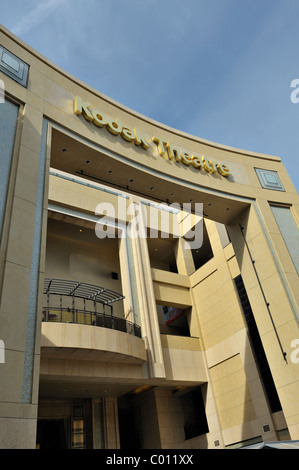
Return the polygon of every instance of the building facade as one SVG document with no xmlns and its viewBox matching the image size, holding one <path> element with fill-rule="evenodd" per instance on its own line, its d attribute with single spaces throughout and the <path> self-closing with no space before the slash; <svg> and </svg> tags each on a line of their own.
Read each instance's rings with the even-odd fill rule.
<svg viewBox="0 0 299 470">
<path fill-rule="evenodd" d="M 299 439 L 299 411 L 298 390 L 299 368 L 299 231 L 299 197 L 280 158 L 227 147 L 186 134 L 149 119 L 101 94 L 62 70 L 1 27 L 0 34 L 0 77 L 3 91 L 0 107 L 1 196 L 0 201 L 1 258 L 0 281 L 0 448 L 175 449 L 219 449 L 236 447 L 255 442 Z"/>
</svg>

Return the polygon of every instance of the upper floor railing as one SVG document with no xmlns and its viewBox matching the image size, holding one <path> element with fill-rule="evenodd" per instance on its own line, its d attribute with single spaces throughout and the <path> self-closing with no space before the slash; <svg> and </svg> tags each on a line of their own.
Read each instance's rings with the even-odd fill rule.
<svg viewBox="0 0 299 470">
<path fill-rule="evenodd" d="M 109 289 L 81 282 L 59 279 L 52 279 L 46 278 L 44 282 L 44 293 L 46 296 L 46 305 L 43 309 L 43 316 L 42 320 L 46 322 L 53 322 L 72 323 L 103 327 L 125 332 L 141 338 L 141 329 L 139 325 L 113 314 L 113 304 L 123 299 L 123 295 Z M 109 308 L 108 314 L 107 307 Z"/>
</svg>

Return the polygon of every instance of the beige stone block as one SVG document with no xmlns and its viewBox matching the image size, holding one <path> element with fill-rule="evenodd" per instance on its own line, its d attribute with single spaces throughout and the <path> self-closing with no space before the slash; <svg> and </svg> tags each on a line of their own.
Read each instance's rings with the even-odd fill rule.
<svg viewBox="0 0 299 470">
<path fill-rule="evenodd" d="M 42 324 L 42 330 L 41 347 L 46 348 L 47 354 L 55 354 L 57 348 L 61 348 L 61 351 L 65 351 L 66 356 L 73 357 L 76 355 L 80 358 L 94 354 L 94 358 L 103 359 L 105 352 L 107 355 L 107 360 L 111 360 L 125 362 L 142 363 L 146 361 L 146 354 L 143 340 L 132 335 L 115 330 L 85 325 L 46 322 Z"/>
<path fill-rule="evenodd" d="M 210 370 L 211 377 L 213 381 L 214 382 L 226 377 L 227 376 L 227 372 L 230 371 L 230 373 L 240 370 L 241 366 L 240 361 L 239 363 L 239 359 L 236 355 L 236 357 L 230 358 L 229 359 L 218 364 Z"/>
<path fill-rule="evenodd" d="M 255 418 L 255 414 L 253 410 L 251 402 L 249 403 L 244 402 L 233 407 L 229 409 L 225 409 L 219 412 L 220 419 L 223 431 L 228 428 L 237 427 L 235 426 L 243 427 L 243 422 L 250 421 Z M 236 439 L 235 442 L 240 440 L 241 439 Z"/>
<path fill-rule="evenodd" d="M 281 234 L 282 233 L 275 233 L 271 232 L 269 235 L 271 238 L 272 244 L 281 267 L 282 271 L 285 273 L 297 273 L 294 265 L 286 245 Z"/>
<path fill-rule="evenodd" d="M 233 246 L 231 242 L 223 248 L 225 255 L 227 261 L 229 261 L 236 256 L 235 255 L 235 254 Z"/>
<path fill-rule="evenodd" d="M 242 425 L 238 424 L 230 426 L 227 428 L 222 430 L 222 434 L 225 445 L 228 446 L 233 444 L 237 442 L 241 442 L 244 440 L 249 439 L 253 437 L 255 437 L 252 428 L 251 423 L 245 423 Z"/>
<path fill-rule="evenodd" d="M 278 390 L 279 396 L 282 404 L 285 417 L 288 423 L 290 418 L 299 415 L 299 407 L 297 399 L 298 393 L 298 380 L 283 387 L 279 387 Z"/>
<path fill-rule="evenodd" d="M 193 383 L 196 382 L 203 382 L 207 380 L 206 373 L 202 353 L 199 351 L 186 350 L 178 349 L 163 348 L 164 362 L 166 372 L 166 376 L 167 380 L 176 380 Z"/>
<path fill-rule="evenodd" d="M 17 404 L 21 402 L 22 396 L 22 386 L 24 370 L 24 353 L 21 351 L 14 351 L 6 348 L 5 357 L 5 363 L 1 364 L 0 377 L 1 382 L 2 386 L 0 392 L 0 399 L 2 402 L 13 403 Z"/>
<path fill-rule="evenodd" d="M 4 418 L 0 418 L 0 449 L 35 449 L 36 445 L 36 419 L 24 419 Z"/>
<path fill-rule="evenodd" d="M 259 285 L 255 285 L 254 287 L 247 290 L 247 293 L 250 303 L 255 319 L 259 332 L 260 336 L 262 336 L 268 332 L 273 330 L 272 322 L 268 312 L 266 304 L 264 299 Z M 271 299 L 268 300 L 271 301 Z"/>
<path fill-rule="evenodd" d="M 287 428 L 287 424 L 284 416 L 283 411 L 278 411 L 280 412 L 273 413 L 272 416 L 274 426 L 276 430 L 283 430 Z"/>
<path fill-rule="evenodd" d="M 212 258 L 200 268 L 191 275 L 190 278 L 191 285 L 193 288 L 198 287 L 199 287 L 199 283 L 200 283 L 206 279 L 208 280 L 209 276 L 215 272 L 217 271 L 217 266 L 216 262 L 214 258 Z"/>
<path fill-rule="evenodd" d="M 44 96 L 46 79 L 46 75 L 44 75 L 41 71 L 34 67 L 31 67 L 30 72 L 28 79 L 28 86 L 27 88 L 29 92 L 30 90 L 30 96 L 31 94 L 35 95 L 43 100 Z M 29 101 L 32 102 L 30 101 L 30 97 L 29 96 Z"/>
<path fill-rule="evenodd" d="M 244 363 L 244 367 L 246 375 L 247 382 L 250 387 L 251 393 L 252 396 L 256 396 L 262 394 L 263 394 L 263 389 L 261 384 L 261 380 L 259 375 L 256 363 L 254 361 L 249 364 L 245 365 Z"/>
<path fill-rule="evenodd" d="M 40 153 L 41 140 L 42 124 L 43 116 L 41 111 L 26 103 L 23 121 L 21 140 L 21 144 L 30 149 L 36 152 Z"/>
<path fill-rule="evenodd" d="M 255 412 L 257 417 L 264 417 L 264 421 L 266 421 L 266 419 L 269 423 L 271 420 L 271 412 L 267 403 L 267 400 L 264 395 L 259 395 L 256 392 L 256 396 L 253 396 L 253 404 Z M 253 390 L 252 386 L 250 390 Z"/>
<path fill-rule="evenodd" d="M 27 94 L 27 90 L 5 74 L 1 72 L 0 71 L 1 77 L 1 79 L 4 80 L 5 86 L 5 91 L 16 98 L 20 103 L 24 103 L 26 102 Z"/>
<path fill-rule="evenodd" d="M 294 319 L 293 309 L 291 309 L 289 300 L 285 289 L 282 280 L 277 272 L 270 277 L 265 280 L 262 285 L 265 293 L 266 298 L 269 303 L 269 307 L 274 321 L 275 325 L 278 326 Z"/>
<path fill-rule="evenodd" d="M 251 350 L 251 346 L 249 340 L 247 329 L 243 326 L 243 328 L 235 332 L 234 335 L 229 338 L 230 342 L 232 343 L 232 347 L 234 351 L 238 351 L 242 360 L 243 364 L 246 365 L 247 363 L 251 363 L 254 359 Z"/>
<path fill-rule="evenodd" d="M 194 263 L 191 250 L 188 250 L 184 249 L 184 243 L 182 239 L 178 239 L 175 245 L 176 261 L 178 269 L 178 272 L 184 275 L 189 275 L 195 271 Z"/>
<path fill-rule="evenodd" d="M 25 347 L 27 324 L 29 289 L 30 272 L 29 269 L 20 265 L 8 262 L 6 262 L 5 266 L 1 307 L 1 312 L 0 316 L 1 322 L 1 337 L 4 341 L 6 350 L 24 351 Z M 18 292 L 23 294 L 21 295 L 17 295 Z"/>
<path fill-rule="evenodd" d="M 273 259 L 272 253 L 266 240 L 264 234 L 260 234 L 253 239 L 248 243 L 251 254 L 254 261 L 254 265 L 259 277 L 260 281 L 262 281 L 272 275 L 277 271 L 276 265 Z M 265 263 L 265 259 L 267 259 L 267 263 Z"/>
<path fill-rule="evenodd" d="M 216 344 L 212 347 L 207 350 L 206 350 L 205 354 L 207 361 L 208 367 L 212 367 L 215 365 L 232 356 L 233 354 L 230 342 L 229 340 L 225 340 L 221 342 Z"/>
<path fill-rule="evenodd" d="M 33 236 L 34 232 L 35 213 L 36 207 L 31 203 L 15 196 L 14 200 L 11 219 L 10 229 L 7 252 L 7 260 L 13 263 L 28 267 L 30 267 L 32 262 Z"/>
<path fill-rule="evenodd" d="M 239 308 L 238 304 L 233 305 L 226 308 L 226 306 L 219 303 L 214 306 L 212 304 L 203 317 L 201 311 L 199 314 L 203 339 L 207 348 L 211 347 L 220 343 L 226 339 L 231 337 L 235 332 L 244 328 L 244 321 Z M 212 314 L 217 311 L 217 316 Z"/>
<path fill-rule="evenodd" d="M 158 282 L 160 282 L 166 284 L 176 285 L 182 287 L 189 288 L 190 286 L 190 279 L 188 276 L 184 275 L 161 270 L 152 268 L 151 270 L 152 276 L 153 281 Z"/>
<path fill-rule="evenodd" d="M 285 276 L 287 284 L 290 290 L 290 294 L 291 298 L 290 301 L 295 304 L 294 305 L 293 309 L 295 310 L 294 314 L 298 319 L 299 315 L 299 296 L 298 281 L 298 277 L 297 273 L 286 273 Z"/>
<path fill-rule="evenodd" d="M 40 154 L 26 147 L 21 146 L 19 156 L 18 170 L 16 180 L 15 195 L 21 199 L 31 202 L 32 204 L 36 204 L 37 196 L 37 191 L 39 167 Z"/>
<path fill-rule="evenodd" d="M 62 111 L 68 115 L 72 115 L 74 112 L 74 95 L 66 88 L 54 81 L 50 78 L 46 78 L 45 87 L 44 100 L 49 103 L 60 111 Z"/>
<path fill-rule="evenodd" d="M 289 429 L 290 435 L 292 440 L 298 440 L 299 438 L 299 425 L 297 424 L 291 424 L 293 425 L 289 425 Z M 298 420 L 298 415 L 297 418 Z"/>
<path fill-rule="evenodd" d="M 299 342 L 299 328 L 297 320 L 295 319 L 279 327 L 278 333 L 284 350 L 287 354 L 287 360 L 290 367 L 288 368 L 292 370 L 292 376 L 299 378 L 299 372 L 298 367 L 296 367 L 299 354 L 298 350 Z"/>
<path fill-rule="evenodd" d="M 178 286 L 174 286 L 169 284 L 164 284 L 155 282 L 153 283 L 155 299 L 158 304 L 166 305 L 170 305 L 178 308 L 182 308 L 191 307 L 192 303 L 189 289 L 183 288 Z"/>
<path fill-rule="evenodd" d="M 123 214 L 118 214 L 118 198 L 114 194 L 104 191 L 102 187 L 99 184 L 98 189 L 94 187 L 90 187 L 60 178 L 50 174 L 49 181 L 49 199 L 50 201 L 76 208 L 78 211 L 83 210 L 83 211 L 100 217 L 105 214 L 99 213 L 98 205 L 103 202 L 111 204 L 114 208 L 116 220 Z M 126 202 L 125 209 L 127 211 L 128 202 Z M 122 197 L 122 204 L 124 201 Z M 105 207 L 102 209 L 106 209 L 106 205 Z"/>
<path fill-rule="evenodd" d="M 4 401 L 0 403 L 0 416 L 3 418 L 14 418 L 23 417 L 22 406 L 20 403 L 14 402 L 4 402 Z"/>
<path fill-rule="evenodd" d="M 246 239 L 247 243 L 254 239 L 256 236 L 260 235 L 263 231 L 258 215 L 254 206 L 252 205 L 251 205 L 248 210 L 242 214 L 242 219 L 241 217 L 240 225 L 244 228 L 243 232 Z M 240 241 L 244 239 L 243 238 L 241 234 L 241 232 L 239 225 L 237 228 L 239 236 L 241 235 L 240 240 Z"/>
<path fill-rule="evenodd" d="M 212 409 L 213 407 L 213 412 L 209 412 L 209 408 L 206 407 L 206 412 L 209 429 L 210 434 L 211 433 L 214 432 L 218 432 L 220 431 L 220 427 L 218 414 L 219 413 L 215 412 L 215 404 L 213 403 Z"/>
<path fill-rule="evenodd" d="M 73 115 L 66 111 L 71 109 L 72 102 L 71 104 L 70 100 L 67 104 L 67 108 L 58 108 L 48 101 L 43 101 L 43 110 L 44 116 L 46 116 L 51 122 L 56 123 L 61 123 L 66 129 L 70 129 L 72 133 L 76 134 L 81 136 L 80 140 L 84 138 L 85 133 L 78 121 L 78 116 Z M 93 134 L 88 133 L 87 137 L 85 138 L 93 140 Z M 103 145 L 103 142 L 98 141 L 96 144 Z"/>
<path fill-rule="evenodd" d="M 27 105 L 37 110 L 38 111 L 43 112 L 44 103 L 43 98 L 33 93 L 27 93 L 27 102 L 26 107 Z"/>
<path fill-rule="evenodd" d="M 287 364 L 284 359 L 282 352 L 284 349 L 284 345 L 281 341 L 279 330 L 277 330 L 277 335 L 273 329 L 261 337 L 262 342 L 275 383 L 278 388 L 286 379 L 288 377 L 291 370 L 287 368 Z M 289 382 L 289 379 L 286 380 Z"/>
</svg>

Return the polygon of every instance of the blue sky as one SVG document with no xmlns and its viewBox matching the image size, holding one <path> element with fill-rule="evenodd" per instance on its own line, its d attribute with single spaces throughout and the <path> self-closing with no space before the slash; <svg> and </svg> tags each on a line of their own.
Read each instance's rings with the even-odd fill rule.
<svg viewBox="0 0 299 470">
<path fill-rule="evenodd" d="M 292 81 L 299 78 L 299 0 L 84 0 L 0 0 L 1 23 L 32 47 L 68 72 L 115 100 L 155 120 L 198 137 L 234 147 L 281 157 L 299 193 L 299 103 L 291 102 Z"/>
</svg>

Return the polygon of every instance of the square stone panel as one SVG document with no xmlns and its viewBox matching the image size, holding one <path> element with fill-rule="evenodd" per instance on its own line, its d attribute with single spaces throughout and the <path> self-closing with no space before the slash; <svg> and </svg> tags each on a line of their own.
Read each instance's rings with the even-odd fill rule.
<svg viewBox="0 0 299 470">
<path fill-rule="evenodd" d="M 2 72 L 22 85 L 22 86 L 27 87 L 29 67 L 26 63 L 0 45 L 0 69 Z"/>
<path fill-rule="evenodd" d="M 268 189 L 280 191 L 285 191 L 284 187 L 283 186 L 277 173 L 277 172 L 269 170 L 261 169 L 256 168 L 255 170 L 256 172 L 261 185 L 263 188 Z"/>
</svg>

